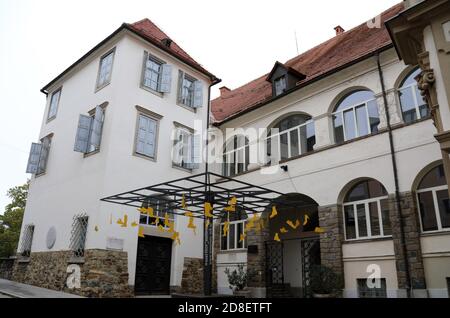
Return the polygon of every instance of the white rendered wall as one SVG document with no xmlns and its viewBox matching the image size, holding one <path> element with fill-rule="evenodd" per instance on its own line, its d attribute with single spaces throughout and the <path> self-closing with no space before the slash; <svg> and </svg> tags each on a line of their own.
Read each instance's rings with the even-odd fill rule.
<svg viewBox="0 0 450 318">
<path fill-rule="evenodd" d="M 69 249 L 70 234 L 73 215 L 83 212 L 89 214 L 89 225 L 86 244 L 86 249 L 106 249 L 108 238 L 124 239 L 124 251 L 128 251 L 129 283 L 134 286 L 134 278 L 138 228 L 121 228 L 115 222 L 126 213 L 131 221 L 138 221 L 139 212 L 135 209 L 101 202 L 101 198 L 165 181 L 190 175 L 190 172 L 173 168 L 171 160 L 171 133 L 176 121 L 194 129 L 194 119 L 202 119 L 205 126 L 206 109 L 209 83 L 207 78 L 166 54 L 130 35 L 116 37 L 116 41 L 107 44 L 73 72 L 50 89 L 56 89 L 62 85 L 61 98 L 56 119 L 47 124 L 46 120 L 49 97 L 39 138 L 54 132 L 46 174 L 37 178 L 32 178 L 27 206 L 24 218 L 24 224 L 35 224 L 32 252 L 48 251 L 45 240 L 48 229 L 54 225 L 57 230 L 57 239 L 53 251 Z M 104 102 L 108 102 L 105 115 L 100 152 L 84 158 L 82 154 L 73 151 L 79 114 L 84 114 Z M 157 162 L 134 156 L 133 151 L 137 115 L 136 104 L 162 116 L 159 128 Z M 140 88 L 144 49 L 173 66 L 172 87 L 171 92 L 161 97 Z M 171 285 L 180 286 L 184 257 L 202 258 L 202 225 L 197 223 L 198 228 L 196 236 L 186 228 L 187 222 L 184 217 L 176 218 L 176 230 L 180 232 L 181 246 L 173 245 Z M 204 82 L 204 107 L 196 112 L 190 111 L 176 104 L 179 68 Z M 111 80 L 111 84 L 95 93 L 95 87 L 100 57 L 114 47 L 116 48 Z M 111 215 L 114 221 L 110 225 Z M 98 226 L 98 232 L 93 229 Z"/>
</svg>

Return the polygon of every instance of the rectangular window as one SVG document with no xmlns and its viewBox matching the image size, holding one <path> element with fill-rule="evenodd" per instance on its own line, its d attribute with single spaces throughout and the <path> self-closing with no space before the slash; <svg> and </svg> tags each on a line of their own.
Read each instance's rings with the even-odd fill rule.
<svg viewBox="0 0 450 318">
<path fill-rule="evenodd" d="M 87 233 L 88 223 L 88 216 L 84 215 L 85 214 L 82 214 L 74 216 L 73 220 L 71 236 L 70 243 L 70 248 L 73 253 L 73 257 L 84 257 L 85 245 Z"/>
<path fill-rule="evenodd" d="M 222 251 L 242 250 L 247 248 L 247 242 L 246 238 L 240 236 L 244 233 L 246 220 L 239 220 L 241 221 L 230 222 L 228 232 L 226 236 L 223 235 L 224 222 L 220 226 L 221 248 Z"/>
<path fill-rule="evenodd" d="M 61 88 L 60 88 L 51 95 L 51 98 L 48 113 L 47 120 L 50 120 L 55 118 L 57 113 L 58 108 L 61 94 Z"/>
<path fill-rule="evenodd" d="M 153 90 L 159 92 L 161 81 L 161 71 L 162 67 L 161 67 L 163 63 L 160 62 L 150 56 L 149 56 L 146 61 L 144 74 L 143 83 L 144 86 Z"/>
<path fill-rule="evenodd" d="M 379 285 L 378 287 L 376 286 L 372 288 L 368 286 L 368 280 L 366 279 L 357 279 L 357 283 L 358 291 L 359 298 L 387 298 L 386 279 L 382 278 L 378 281 Z M 377 283 L 376 281 L 375 284 Z"/>
<path fill-rule="evenodd" d="M 356 225 L 353 205 L 349 205 L 344 207 L 344 217 L 345 221 L 346 237 L 348 240 L 351 239 L 355 239 L 356 237 Z"/>
<path fill-rule="evenodd" d="M 166 214 L 170 222 L 174 222 L 174 218 L 173 209 L 171 206 L 171 204 L 163 199 L 155 198 L 150 198 L 144 202 L 142 208 L 147 208 L 151 207 L 153 210 L 153 216 L 147 214 L 141 213 L 140 218 L 140 224 L 142 224 L 157 227 L 160 225 L 167 228 L 167 226 L 165 223 L 165 218 Z"/>
<path fill-rule="evenodd" d="M 435 207 L 434 203 L 433 192 L 428 192 L 418 193 L 421 215 L 422 227 L 424 232 L 429 231 L 438 231 L 438 226 L 436 216 Z"/>
<path fill-rule="evenodd" d="M 138 121 L 136 137 L 135 152 L 140 155 L 154 159 L 156 158 L 157 129 L 158 121 L 155 119 L 150 117 L 143 114 L 139 114 Z"/>
<path fill-rule="evenodd" d="M 449 195 L 448 190 L 443 190 L 439 191 L 436 191 L 436 195 L 439 208 L 440 215 L 441 225 L 443 229 L 447 229 L 450 228 L 450 206 Z"/>
<path fill-rule="evenodd" d="M 116 50 L 112 50 L 101 58 L 99 67 L 97 83 L 97 89 L 98 89 L 102 88 L 110 83 L 111 79 L 113 63 L 115 51 Z"/>
<path fill-rule="evenodd" d="M 191 170 L 199 168 L 202 160 L 201 153 L 202 149 L 201 140 L 201 135 L 196 133 L 191 129 L 176 123 L 176 127 L 174 130 L 173 142 L 172 153 L 172 160 L 173 166 L 179 167 Z"/>
<path fill-rule="evenodd" d="M 26 172 L 31 174 L 40 175 L 46 172 L 47 162 L 49 156 L 52 134 L 41 139 L 41 143 L 32 143 L 32 144 L 28 161 L 27 168 Z"/>
<path fill-rule="evenodd" d="M 22 240 L 21 251 L 21 255 L 24 257 L 30 257 L 31 253 L 32 244 L 34 233 L 34 225 L 28 224 L 30 225 L 25 225 Z"/>
<path fill-rule="evenodd" d="M 192 77 L 181 71 L 179 71 L 178 96 L 178 103 L 192 108 L 199 108 L 203 106 L 203 86 L 202 82 Z"/>
<path fill-rule="evenodd" d="M 105 115 L 105 109 L 101 106 L 97 106 L 89 115 L 85 115 L 81 114 L 79 118 L 78 126 L 76 136 L 74 151 L 84 153 L 86 154 L 101 150 L 100 149 L 101 140 Z"/>
<path fill-rule="evenodd" d="M 286 90 L 287 87 L 286 78 L 287 77 L 283 76 L 274 81 L 275 91 L 275 95 L 277 96 L 283 94 Z"/>
</svg>

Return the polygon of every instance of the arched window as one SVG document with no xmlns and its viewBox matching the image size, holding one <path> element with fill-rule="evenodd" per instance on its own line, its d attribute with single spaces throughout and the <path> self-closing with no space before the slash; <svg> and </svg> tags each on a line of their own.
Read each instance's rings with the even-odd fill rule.
<svg viewBox="0 0 450 318">
<path fill-rule="evenodd" d="M 398 91 L 404 121 L 407 123 L 413 122 L 419 119 L 425 118 L 429 116 L 429 110 L 427 105 L 420 93 L 415 77 L 421 72 L 421 68 L 416 68 L 403 80 Z"/>
<path fill-rule="evenodd" d="M 285 160 L 313 151 L 313 148 L 316 142 L 314 123 L 309 115 L 295 114 L 281 120 L 271 128 L 277 129 L 279 133 L 273 134 L 269 128 L 267 143 L 267 152 L 268 156 L 277 158 L 279 160 Z M 275 150 L 275 155 L 272 156 L 272 150 Z"/>
<path fill-rule="evenodd" d="M 242 241 L 241 235 L 244 233 L 247 217 L 246 213 L 242 208 L 237 208 L 236 212 L 228 213 L 223 213 L 221 220 L 220 228 L 220 232 L 221 250 L 225 251 L 247 249 L 247 240 L 245 236 Z M 229 222 L 228 232 L 224 237 L 224 228 L 225 222 Z"/>
<path fill-rule="evenodd" d="M 378 126 L 380 122 L 376 99 L 374 93 L 369 90 L 359 90 L 351 93 L 342 99 L 338 104 L 333 115 L 333 119 L 335 138 L 335 142 L 339 143 L 363 136 L 378 132 Z"/>
<path fill-rule="evenodd" d="M 388 195 L 382 184 L 375 180 L 365 180 L 355 185 L 347 194 L 344 200 L 344 224 L 346 239 L 349 240 L 373 238 L 391 236 L 391 227 L 389 218 Z"/>
<path fill-rule="evenodd" d="M 224 148 L 223 161 L 223 175 L 229 177 L 237 175 L 244 172 L 248 171 L 248 167 L 250 163 L 250 156 L 249 139 L 242 135 L 237 135 L 229 139 Z"/>
<path fill-rule="evenodd" d="M 450 206 L 448 190 L 443 165 L 440 165 L 429 172 L 422 180 L 417 191 L 417 196 L 421 218 L 422 228 L 423 232 L 450 230 Z"/>
</svg>

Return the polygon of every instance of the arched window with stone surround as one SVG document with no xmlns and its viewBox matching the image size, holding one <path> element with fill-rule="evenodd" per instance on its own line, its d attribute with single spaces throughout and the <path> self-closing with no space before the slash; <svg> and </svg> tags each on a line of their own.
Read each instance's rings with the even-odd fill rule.
<svg viewBox="0 0 450 318">
<path fill-rule="evenodd" d="M 448 191 L 448 187 L 445 176 L 443 165 L 441 164 L 430 171 L 424 176 L 419 185 L 417 191 L 417 197 L 420 215 L 422 231 L 425 232 L 450 231 L 450 204 Z"/>
<path fill-rule="evenodd" d="M 279 160 L 285 160 L 299 156 L 313 151 L 316 140 L 314 123 L 310 115 L 303 114 L 293 114 L 279 120 L 268 129 L 267 148 L 267 153 L 270 158 L 276 158 Z M 273 129 L 278 129 L 277 133 L 271 131 Z M 275 152 L 272 157 L 272 150 L 276 151 Z"/>
<path fill-rule="evenodd" d="M 410 123 L 415 121 L 421 119 L 429 117 L 429 109 L 426 103 L 420 93 L 415 77 L 420 74 L 421 70 L 418 66 L 410 72 L 401 83 L 398 90 L 398 94 L 402 112 L 403 119 L 405 123 Z"/>
<path fill-rule="evenodd" d="M 356 90 L 344 96 L 337 105 L 332 115 L 333 121 L 335 141 L 336 143 L 340 143 L 378 132 L 378 126 L 380 122 L 376 98 L 373 92 L 369 90 Z"/>
<path fill-rule="evenodd" d="M 223 251 L 236 251 L 243 250 L 247 248 L 247 240 L 246 236 L 242 241 L 241 236 L 244 232 L 247 219 L 247 215 L 245 211 L 241 208 L 237 207 L 235 212 L 229 212 L 231 213 L 224 212 L 222 215 L 220 227 L 220 249 Z M 228 228 L 228 233 L 224 233 L 224 226 L 227 221 L 229 225 Z"/>
<path fill-rule="evenodd" d="M 389 216 L 388 199 L 388 195 L 383 185 L 377 181 L 372 179 L 368 179 L 360 182 L 353 186 L 346 194 L 343 205 L 344 221 L 344 229 L 346 240 L 353 240 L 377 238 L 392 236 L 391 228 Z"/>
</svg>

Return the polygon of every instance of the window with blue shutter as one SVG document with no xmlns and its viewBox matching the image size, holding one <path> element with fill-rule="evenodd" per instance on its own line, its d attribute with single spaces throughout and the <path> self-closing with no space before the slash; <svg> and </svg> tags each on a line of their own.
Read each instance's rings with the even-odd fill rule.
<svg viewBox="0 0 450 318">
<path fill-rule="evenodd" d="M 96 151 L 100 149 L 101 140 L 104 118 L 104 110 L 101 106 L 97 106 L 93 115 L 94 116 L 90 116 L 81 114 L 79 118 L 78 126 L 75 140 L 74 151 L 83 153 L 87 154 Z"/>
<path fill-rule="evenodd" d="M 95 112 L 92 123 L 92 127 L 90 137 L 89 152 L 91 152 L 99 150 L 101 141 L 102 132 L 104 117 L 104 110 L 99 106 L 95 107 Z"/>
<path fill-rule="evenodd" d="M 191 107 L 198 108 L 199 108 L 203 106 L 203 83 L 200 81 L 196 80 L 194 83 L 193 90 L 193 106 Z"/>
<path fill-rule="evenodd" d="M 160 89 L 159 91 L 163 93 L 170 93 L 171 89 L 172 68 L 172 66 L 167 64 L 163 64 L 162 66 L 161 64 L 161 76 Z"/>
<path fill-rule="evenodd" d="M 135 151 L 138 154 L 143 155 L 147 157 L 153 158 L 155 157 L 156 141 L 156 137 L 157 121 L 147 116 L 140 114 L 138 122 L 136 142 Z"/>
<path fill-rule="evenodd" d="M 191 146 L 190 158 L 191 160 L 188 166 L 189 169 L 199 169 L 201 161 L 201 135 L 199 134 L 191 134 L 190 137 L 190 148 Z"/>
<path fill-rule="evenodd" d="M 50 149 L 51 140 L 51 136 L 47 136 L 42 139 L 40 143 L 32 143 L 32 144 L 27 165 L 26 173 L 29 173 L 37 175 L 45 173 Z"/>
<path fill-rule="evenodd" d="M 202 107 L 203 101 L 203 86 L 201 82 L 181 71 L 179 71 L 179 76 L 178 103 L 182 104 L 189 107 L 196 108 Z"/>
<path fill-rule="evenodd" d="M 36 174 L 38 170 L 39 160 L 42 147 L 42 144 L 36 143 L 32 143 L 30 152 L 27 166 L 26 173 Z"/>
<path fill-rule="evenodd" d="M 200 135 L 195 135 L 186 129 L 179 127 L 176 130 L 173 151 L 173 165 L 176 166 L 191 170 L 194 169 L 198 169 L 201 158 L 200 157 L 200 152 L 201 142 Z"/>
<path fill-rule="evenodd" d="M 83 153 L 87 153 L 88 152 L 89 140 L 92 123 L 93 120 L 91 116 L 84 115 L 80 114 L 79 119 L 75 142 L 74 151 Z"/>
</svg>

